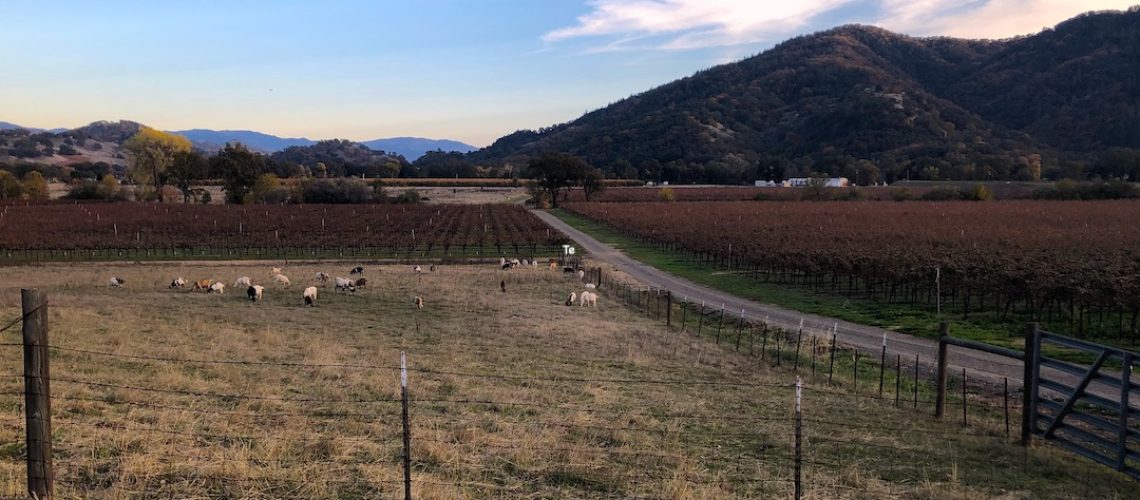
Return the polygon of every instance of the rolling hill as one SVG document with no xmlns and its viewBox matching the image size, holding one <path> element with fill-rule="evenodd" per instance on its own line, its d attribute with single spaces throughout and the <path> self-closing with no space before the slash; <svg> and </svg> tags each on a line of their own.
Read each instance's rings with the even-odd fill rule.
<svg viewBox="0 0 1140 500">
<path fill-rule="evenodd" d="M 775 176 L 815 172 L 867 179 L 1035 179 L 1066 161 L 1088 159 L 1110 147 L 1140 148 L 1140 10 L 1086 14 L 1032 36 L 996 41 L 911 37 L 868 26 L 846 26 L 789 40 L 753 57 L 708 69 L 606 106 L 565 124 L 514 133 L 467 157 L 475 163 L 518 162 L 547 151 L 565 151 L 579 155 L 613 175 L 673 181 L 738 182 Z"/>
</svg>

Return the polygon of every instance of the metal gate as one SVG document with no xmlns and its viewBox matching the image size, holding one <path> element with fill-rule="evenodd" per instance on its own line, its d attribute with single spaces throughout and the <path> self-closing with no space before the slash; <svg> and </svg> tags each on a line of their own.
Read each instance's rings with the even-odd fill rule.
<svg viewBox="0 0 1140 500">
<path fill-rule="evenodd" d="M 1140 417 L 1134 397 L 1140 399 L 1140 384 L 1136 383 L 1133 373 L 1140 354 L 1055 334 L 1034 328 L 1030 331 L 1032 352 L 1027 357 L 1028 392 L 1028 426 L 1032 434 L 1140 480 Z"/>
</svg>

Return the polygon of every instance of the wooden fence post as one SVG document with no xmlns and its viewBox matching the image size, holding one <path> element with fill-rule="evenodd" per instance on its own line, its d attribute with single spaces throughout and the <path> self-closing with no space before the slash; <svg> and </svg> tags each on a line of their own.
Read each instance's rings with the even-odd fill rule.
<svg viewBox="0 0 1140 500">
<path fill-rule="evenodd" d="M 1036 323 L 1029 323 L 1026 328 L 1025 339 L 1023 381 L 1023 392 L 1021 432 L 1021 445 L 1026 446 L 1031 445 L 1033 429 L 1035 422 L 1033 415 L 1036 411 L 1036 402 L 1035 398 L 1036 386 L 1034 378 L 1034 364 L 1036 360 L 1036 341 L 1040 326 Z"/>
<path fill-rule="evenodd" d="M 22 289 L 21 294 L 22 303 L 25 394 L 27 481 L 28 495 L 41 500 L 50 500 L 53 496 L 54 474 L 53 470 L 50 395 L 50 380 L 47 321 L 47 299 L 45 294 L 35 289 Z"/>
<path fill-rule="evenodd" d="M 943 418 L 945 410 L 945 404 L 947 381 L 947 367 L 948 357 L 947 355 L 948 345 L 945 340 L 949 333 L 949 326 L 947 322 L 941 322 L 939 328 L 939 337 L 937 355 L 936 390 L 935 417 L 939 419 Z"/>
<path fill-rule="evenodd" d="M 671 326 L 672 309 L 673 300 L 672 302 L 672 294 L 671 290 L 667 291 L 666 302 L 666 326 L 669 327 Z"/>
</svg>

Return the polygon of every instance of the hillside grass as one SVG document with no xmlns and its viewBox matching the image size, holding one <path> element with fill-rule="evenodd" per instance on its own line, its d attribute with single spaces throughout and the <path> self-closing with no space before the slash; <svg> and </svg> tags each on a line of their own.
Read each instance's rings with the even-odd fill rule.
<svg viewBox="0 0 1140 500">
<path fill-rule="evenodd" d="M 48 293 L 52 376 L 56 490 L 58 498 L 398 498 L 401 494 L 399 353 L 408 354 L 414 498 L 790 498 L 793 373 L 730 346 L 669 329 L 603 291 L 597 308 L 565 307 L 564 296 L 582 287 L 574 278 L 543 270 L 500 271 L 493 266 L 439 266 L 434 273 L 414 274 L 408 266 L 368 267 L 369 287 L 347 295 L 322 287 L 316 308 L 301 307 L 301 289 L 317 270 L 338 274 L 328 266 L 286 266 L 294 285 L 286 290 L 269 284 L 264 303 L 253 304 L 235 289 L 218 296 L 166 289 L 173 277 L 218 279 L 230 285 L 241 274 L 270 283 L 267 266 L 158 263 L 137 265 L 75 264 L 0 268 L 0 325 L 18 316 L 20 287 L 36 287 Z M 1110 470 L 1046 446 L 1025 454 L 1004 436 L 996 419 L 980 417 L 968 427 L 930 420 L 927 412 L 856 394 L 804 370 L 805 498 L 1128 498 L 1136 484 Z M 20 347 L 0 347 L 0 483 L 0 495 L 20 495 L 24 481 Z M 126 289 L 107 289 L 109 276 L 126 278 Z M 18 343 L 18 328 L 4 332 L 3 343 Z M 411 306 L 415 295 L 425 298 L 424 310 Z M 156 358 L 109 356 L 81 350 Z"/>
</svg>

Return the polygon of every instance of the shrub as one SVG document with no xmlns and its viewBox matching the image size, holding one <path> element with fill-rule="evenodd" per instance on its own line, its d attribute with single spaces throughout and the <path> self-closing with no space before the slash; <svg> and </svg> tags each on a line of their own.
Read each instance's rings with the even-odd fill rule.
<svg viewBox="0 0 1140 500">
<path fill-rule="evenodd" d="M 943 187 L 939 188 L 936 188 L 923 194 L 919 199 L 926 201 L 948 201 L 961 199 L 961 194 L 959 190 L 952 188 Z"/>
<path fill-rule="evenodd" d="M 661 187 L 658 192 L 658 197 L 661 201 L 666 202 L 673 202 L 677 199 L 673 188 L 669 187 Z"/>
<path fill-rule="evenodd" d="M 337 204 L 356 203 L 367 203 L 372 201 L 372 192 L 371 188 L 354 180 L 341 178 L 342 179 L 320 179 L 309 184 L 304 188 L 301 199 L 305 203 L 333 203 Z"/>
<path fill-rule="evenodd" d="M 400 194 L 395 200 L 396 203 L 407 204 L 415 204 L 421 202 L 421 197 L 418 191 L 414 189 L 408 189 Z"/>
<path fill-rule="evenodd" d="M 912 200 L 914 199 L 914 193 L 910 189 L 902 188 L 891 188 L 889 191 L 889 195 L 892 200 L 897 202 Z"/>
<path fill-rule="evenodd" d="M 961 193 L 961 198 L 965 200 L 978 201 L 992 201 L 994 198 L 994 194 L 982 184 L 979 184 L 969 189 L 963 189 Z"/>
</svg>

